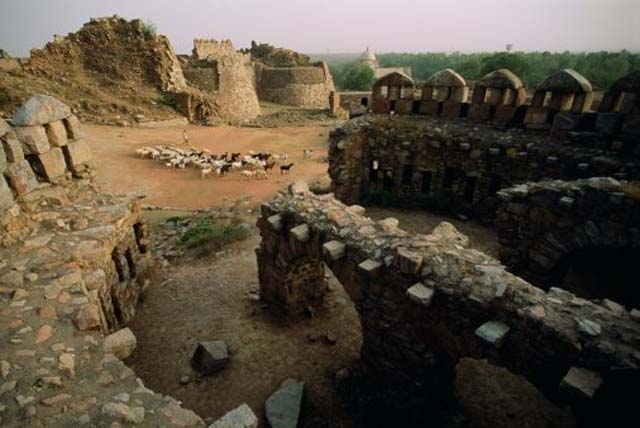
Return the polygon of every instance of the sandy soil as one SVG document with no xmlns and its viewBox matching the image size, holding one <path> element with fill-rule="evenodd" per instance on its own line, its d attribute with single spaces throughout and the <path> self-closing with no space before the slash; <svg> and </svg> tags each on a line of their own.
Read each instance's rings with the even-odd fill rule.
<svg viewBox="0 0 640 428">
<path fill-rule="evenodd" d="M 139 192 L 147 195 L 145 204 L 184 208 L 205 208 L 223 203 L 225 199 L 233 200 L 250 195 L 255 203 L 270 199 L 277 191 L 293 181 L 301 180 L 312 181 L 326 174 L 328 164 L 320 162 L 320 158 L 326 154 L 329 126 L 289 127 L 267 129 L 263 128 L 237 128 L 225 126 L 209 127 L 187 126 L 191 147 L 207 149 L 215 153 L 231 152 L 268 151 L 275 153 L 287 153 L 294 164 L 289 175 L 280 175 L 277 165 L 269 180 L 243 181 L 237 172 L 219 179 L 213 178 L 202 179 L 196 169 L 175 170 L 148 159 L 140 159 L 134 151 L 140 147 L 156 145 L 179 145 L 182 140 L 181 134 L 183 127 L 147 129 L 85 125 L 87 136 L 97 161 L 98 181 L 104 191 L 111 193 Z M 315 152 L 310 159 L 302 159 L 302 149 L 311 149 Z"/>
</svg>

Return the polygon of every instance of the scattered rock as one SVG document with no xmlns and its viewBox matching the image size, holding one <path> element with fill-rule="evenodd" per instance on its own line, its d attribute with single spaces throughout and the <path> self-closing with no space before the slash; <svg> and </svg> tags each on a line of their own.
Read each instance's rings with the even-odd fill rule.
<svg viewBox="0 0 640 428">
<path fill-rule="evenodd" d="M 304 383 L 293 379 L 286 379 L 278 390 L 273 393 L 267 400 L 265 404 L 266 416 L 270 426 L 273 428 L 296 428 L 298 423 L 299 416 L 304 387 Z"/>
<path fill-rule="evenodd" d="M 122 422 L 136 424 L 140 424 L 144 421 L 145 415 L 145 411 L 144 407 L 130 407 L 123 403 L 115 403 L 111 402 L 103 405 L 101 412 L 105 416 L 116 419 Z"/>
<path fill-rule="evenodd" d="M 225 368 L 229 360 L 226 342 L 222 340 L 213 340 L 215 341 L 200 342 L 195 351 L 192 358 L 192 367 L 198 372 L 203 375 L 210 375 Z"/>
<path fill-rule="evenodd" d="M 241 406 L 227 413 L 221 418 L 208 427 L 210 428 L 258 428 L 258 419 L 247 404 L 242 404 Z"/>
<path fill-rule="evenodd" d="M 105 352 L 114 354 L 118 359 L 126 359 L 133 351 L 137 344 L 137 340 L 132 331 L 128 328 L 124 328 L 106 337 L 104 341 L 104 348 Z"/>
</svg>

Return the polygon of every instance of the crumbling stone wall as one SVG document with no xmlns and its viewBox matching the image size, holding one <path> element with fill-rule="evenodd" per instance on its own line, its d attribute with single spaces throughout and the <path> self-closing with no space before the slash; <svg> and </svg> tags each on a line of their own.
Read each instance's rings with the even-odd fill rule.
<svg viewBox="0 0 640 428">
<path fill-rule="evenodd" d="M 546 292 L 507 272 L 497 260 L 468 247 L 469 241 L 449 224 L 443 222 L 429 235 L 412 235 L 398 228 L 396 218 L 376 222 L 363 216 L 363 207 L 344 205 L 330 195 L 314 196 L 304 183 L 295 183 L 288 193 L 262 205 L 258 225 L 262 238 L 257 254 L 261 294 L 273 306 L 293 316 L 321 299 L 323 287 L 320 278 L 300 270 L 301 265 L 313 266 L 322 260 L 343 285 L 360 315 L 363 337 L 361 357 L 370 369 L 389 380 L 406 386 L 428 385 L 441 376 L 462 357 L 485 358 L 527 378 L 553 400 L 588 400 L 590 411 L 606 411 L 599 390 L 627 394 L 616 373 L 616 367 L 628 367 L 638 371 L 639 318 L 613 302 L 580 299 L 565 290 L 553 288 Z M 299 281 L 290 280 L 299 271 Z M 578 413 L 586 408 L 575 407 Z"/>
<path fill-rule="evenodd" d="M 500 189 L 524 182 L 552 178 L 567 180 L 596 176 L 610 176 L 622 179 L 638 179 L 640 175 L 640 162 L 619 152 L 579 147 L 522 129 L 496 129 L 481 126 L 469 121 L 453 121 L 442 118 L 368 115 L 353 120 L 330 132 L 329 172 L 336 197 L 348 203 L 376 203 L 428 207 L 441 210 L 453 210 L 492 219 L 499 204 L 497 193 Z"/>
<path fill-rule="evenodd" d="M 371 92 L 340 92 L 340 107 L 349 112 L 350 117 L 356 117 L 364 114 L 368 112 L 371 104 Z"/>
<path fill-rule="evenodd" d="M 76 32 L 49 43 L 42 49 L 32 49 L 28 68 L 33 72 L 50 76 L 64 73 L 64 68 L 59 64 L 74 64 L 78 67 L 108 76 L 112 79 L 133 82 L 144 82 L 166 92 L 182 90 L 187 86 L 178 60 L 168 39 L 161 35 L 155 36 L 145 31 L 144 23 L 140 20 L 129 21 L 118 17 L 93 19 Z"/>
<path fill-rule="evenodd" d="M 254 73 L 250 55 L 238 52 L 234 48 L 230 40 L 218 41 L 212 40 L 194 39 L 193 59 L 185 60 L 185 74 L 189 84 L 201 90 L 202 94 L 197 93 L 181 94 L 179 98 L 182 106 L 188 117 L 203 120 L 210 116 L 235 121 L 256 118 L 260 113 L 258 98 L 254 84 Z M 203 112 L 198 110 L 204 110 L 207 115 L 203 117 Z"/>
<path fill-rule="evenodd" d="M 256 64 L 256 76 L 258 95 L 260 99 L 280 104 L 298 106 L 296 107 L 325 109 L 329 108 L 329 94 L 335 90 L 334 83 L 327 64 L 323 62 L 319 66 L 307 67 L 294 67 L 272 68 Z"/>
<path fill-rule="evenodd" d="M 595 177 L 573 181 L 546 181 L 522 184 L 501 190 L 498 194 L 502 201 L 495 223 L 501 244 L 501 260 L 513 271 L 543 286 L 558 285 L 554 276 L 555 270 L 564 259 L 586 250 L 605 250 L 612 253 L 618 250 L 625 250 L 635 254 L 640 248 L 640 200 L 634 183 L 621 182 L 609 177 Z M 612 275 L 608 285 L 611 293 L 616 293 L 627 306 L 640 307 L 640 302 L 634 289 L 616 290 Z M 605 294 L 607 290 L 595 290 Z"/>
<path fill-rule="evenodd" d="M 148 284 L 154 265 L 138 200 L 130 196 L 103 195 L 97 192 L 92 182 L 90 153 L 84 141 L 81 126 L 66 104 L 47 96 L 34 96 L 20 109 L 10 125 L 0 120 L 0 298 L 3 308 L 0 312 L 0 358 L 3 380 L 0 425 L 8 427 L 65 426 L 98 426 L 122 423 L 149 426 L 186 427 L 204 426 L 203 421 L 194 413 L 182 408 L 176 400 L 150 391 L 120 360 L 130 354 L 137 342 L 131 332 L 123 328 L 133 316 L 141 293 Z M 104 335 L 117 331 L 106 340 Z"/>
</svg>

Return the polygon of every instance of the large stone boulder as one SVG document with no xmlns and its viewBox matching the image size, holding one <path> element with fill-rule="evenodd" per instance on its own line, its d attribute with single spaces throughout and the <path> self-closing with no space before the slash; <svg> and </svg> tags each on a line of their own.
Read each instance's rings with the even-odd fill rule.
<svg viewBox="0 0 640 428">
<path fill-rule="evenodd" d="M 209 426 L 209 428 L 257 428 L 258 424 L 258 419 L 248 405 L 246 403 L 227 413 L 221 418 Z"/>
<path fill-rule="evenodd" d="M 0 211 L 11 207 L 14 203 L 13 195 L 3 176 L 0 174 Z"/>
<path fill-rule="evenodd" d="M 68 106 L 56 98 L 46 95 L 39 94 L 31 97 L 17 112 L 14 119 L 14 124 L 18 126 L 25 126 L 42 125 L 69 117 L 72 113 Z"/>
<path fill-rule="evenodd" d="M 225 368 L 229 360 L 226 343 L 222 340 L 213 340 L 215 341 L 200 342 L 197 347 L 194 353 L 191 361 L 193 369 L 203 375 L 210 375 Z"/>
<path fill-rule="evenodd" d="M 512 373 L 506 369 L 489 364 L 486 360 L 478 360 L 467 358 L 462 358 L 456 367 L 455 384 L 455 392 L 463 412 L 469 421 L 469 426 L 473 428 L 511 428 L 515 427 L 530 428 L 574 428 L 576 423 L 571 410 L 558 408 L 544 397 L 541 392 L 525 379 Z"/>
<path fill-rule="evenodd" d="M 104 350 L 105 352 L 114 354 L 118 359 L 124 359 L 131 355 L 137 344 L 137 340 L 132 331 L 128 328 L 124 328 L 106 337 L 104 343 Z"/>
<path fill-rule="evenodd" d="M 268 399 L 265 404 L 266 416 L 271 428 L 297 428 L 304 387 L 304 383 L 293 379 L 286 379 L 278 390 L 273 393 Z"/>
</svg>

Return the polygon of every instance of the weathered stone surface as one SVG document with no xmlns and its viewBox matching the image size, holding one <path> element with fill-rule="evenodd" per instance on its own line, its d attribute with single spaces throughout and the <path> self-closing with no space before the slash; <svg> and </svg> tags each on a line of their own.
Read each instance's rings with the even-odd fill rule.
<svg viewBox="0 0 640 428">
<path fill-rule="evenodd" d="M 208 427 L 210 428 L 258 428 L 258 419 L 247 404 L 242 404 L 241 406 L 227 413 L 221 418 Z"/>
<path fill-rule="evenodd" d="M 584 398 L 592 399 L 603 382 L 602 376 L 595 372 L 587 369 L 576 367 L 571 367 L 563 379 L 561 385 L 561 387 L 578 396 Z"/>
<path fill-rule="evenodd" d="M 306 242 L 309 240 L 310 236 L 310 231 L 308 225 L 304 224 L 303 224 L 290 229 L 291 236 L 292 235 L 297 241 L 302 242 Z"/>
<path fill-rule="evenodd" d="M 78 330 L 84 330 L 99 329 L 101 326 L 101 314 L 99 306 L 96 304 L 86 304 L 81 307 L 78 311 L 74 317 L 74 322 Z"/>
<path fill-rule="evenodd" d="M 51 122 L 45 125 L 46 134 L 49 142 L 51 146 L 56 147 L 61 147 L 67 144 L 67 132 L 63 122 L 59 120 L 57 121 Z"/>
<path fill-rule="evenodd" d="M 499 321 L 490 321 L 485 323 L 476 330 L 474 333 L 484 341 L 498 348 L 502 346 L 507 336 L 510 329 L 507 325 Z"/>
<path fill-rule="evenodd" d="M 22 160 L 22 161 L 8 165 L 8 168 L 5 174 L 8 180 L 9 186 L 19 195 L 24 195 L 33 191 L 38 187 L 38 183 L 34 173 L 29 164 L 26 160 Z"/>
<path fill-rule="evenodd" d="M 91 150 L 88 144 L 83 140 L 77 140 L 75 141 L 69 141 L 67 145 L 63 149 L 64 154 L 70 168 L 71 168 L 75 171 L 80 165 L 84 165 L 88 163 L 92 158 Z"/>
<path fill-rule="evenodd" d="M 131 407 L 123 403 L 117 403 L 111 402 L 103 405 L 101 410 L 102 414 L 108 417 L 113 418 L 122 422 L 129 423 L 137 425 L 143 423 L 145 416 L 145 411 L 144 407 Z"/>
<path fill-rule="evenodd" d="M 293 195 L 304 195 L 309 193 L 310 191 L 308 186 L 306 182 L 300 181 L 299 181 L 292 183 L 289 187 L 289 192 Z"/>
<path fill-rule="evenodd" d="M 338 241 L 335 240 L 324 243 L 322 248 L 324 256 L 328 258 L 333 261 L 338 260 L 344 256 L 346 248 L 344 244 Z"/>
<path fill-rule="evenodd" d="M 1 142 L 3 147 L 7 162 L 12 163 L 21 162 L 24 158 L 24 153 L 21 145 L 18 139 L 12 135 L 5 138 Z"/>
<path fill-rule="evenodd" d="M 137 340 L 132 331 L 128 328 L 124 328 L 107 336 L 104 341 L 104 348 L 105 352 L 114 354 L 118 359 L 126 359 L 133 351 L 137 344 Z"/>
<path fill-rule="evenodd" d="M 277 214 L 267 218 L 267 221 L 271 226 L 274 230 L 279 231 L 282 229 L 282 216 L 278 214 Z"/>
<path fill-rule="evenodd" d="M 0 175 L 0 210 L 4 210 L 12 206 L 14 203 L 13 195 L 7 183 L 2 175 Z"/>
<path fill-rule="evenodd" d="M 14 128 L 17 137 L 21 144 L 22 144 L 23 150 L 26 154 L 40 154 L 48 152 L 51 148 L 45 130 L 44 126 L 24 126 Z"/>
<path fill-rule="evenodd" d="M 462 358 L 456 367 L 455 382 L 455 393 L 458 399 L 462 410 L 472 428 L 510 428 L 517 427 L 540 428 L 574 428 L 576 423 L 569 408 L 561 409 L 550 402 L 527 380 L 503 368 L 493 366 L 485 360 L 475 360 L 468 358 Z"/>
<path fill-rule="evenodd" d="M 278 390 L 273 393 L 266 401 L 265 406 L 267 420 L 271 428 L 297 428 L 304 387 L 304 383 L 293 379 L 286 379 Z"/>
<path fill-rule="evenodd" d="M 358 269 L 370 278 L 372 279 L 377 277 L 381 273 L 382 269 L 382 263 L 372 259 L 368 259 L 358 264 Z"/>
<path fill-rule="evenodd" d="M 210 375 L 225 368 L 229 362 L 229 358 L 225 341 L 221 340 L 213 340 L 215 341 L 200 342 L 197 347 L 193 355 L 191 362 L 193 369 L 204 375 Z"/>
<path fill-rule="evenodd" d="M 62 150 L 59 148 L 53 148 L 49 151 L 38 155 L 38 158 L 42 167 L 42 171 L 48 180 L 52 181 L 64 175 L 66 168 L 66 164 Z"/>
<path fill-rule="evenodd" d="M 434 293 L 432 289 L 428 288 L 422 283 L 416 283 L 408 289 L 406 293 L 409 299 L 422 305 L 428 307 L 431 303 Z"/>
<path fill-rule="evenodd" d="M 84 139 L 85 137 L 84 131 L 78 118 L 74 115 L 65 118 L 63 122 L 67 131 L 68 137 L 74 140 Z"/>
<path fill-rule="evenodd" d="M 423 256 L 417 253 L 408 250 L 404 248 L 398 248 L 397 253 L 395 259 L 395 263 L 403 273 L 411 274 L 415 274 L 419 272 L 422 266 Z"/>
<path fill-rule="evenodd" d="M 446 240 L 466 248 L 470 247 L 470 242 L 468 237 L 457 230 L 451 223 L 447 222 L 441 222 L 433 229 L 432 234 Z"/>
<path fill-rule="evenodd" d="M 16 113 L 14 119 L 14 123 L 19 126 L 43 125 L 55 121 L 61 120 L 72 115 L 69 107 L 56 98 L 46 95 L 39 94 L 31 97 Z"/>
</svg>

